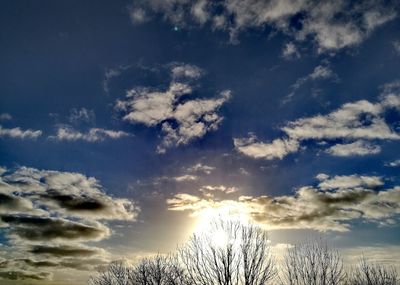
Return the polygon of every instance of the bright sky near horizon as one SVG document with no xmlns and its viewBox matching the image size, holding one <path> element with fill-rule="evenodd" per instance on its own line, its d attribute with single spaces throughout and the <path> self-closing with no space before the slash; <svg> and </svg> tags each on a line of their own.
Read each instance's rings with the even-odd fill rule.
<svg viewBox="0 0 400 285">
<path fill-rule="evenodd" d="M 269 231 L 271 243 L 277 249 L 323 233 L 350 261 L 362 253 L 379 262 L 395 264 L 400 258 L 400 32 L 400 2 L 377 0 L 355 1 L 194 0 L 38 1 L 19 0 L 1 2 L 0 17 L 0 284 L 85 284 L 90 273 L 111 260 L 125 258 L 133 262 L 142 256 L 169 252 L 213 216 L 233 216 L 261 225 Z"/>
</svg>

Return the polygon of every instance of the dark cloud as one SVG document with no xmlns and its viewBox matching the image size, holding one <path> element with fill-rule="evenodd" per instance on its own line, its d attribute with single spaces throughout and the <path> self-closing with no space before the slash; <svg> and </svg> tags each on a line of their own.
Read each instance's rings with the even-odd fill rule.
<svg viewBox="0 0 400 285">
<path fill-rule="evenodd" d="M 36 245 L 38 246 L 34 246 L 28 251 L 36 255 L 49 255 L 58 257 L 71 256 L 90 256 L 98 254 L 101 252 L 98 248 L 83 247 L 63 245 L 54 246 Z"/>
<path fill-rule="evenodd" d="M 20 270 L 16 270 L 12 271 L 0 271 L 0 277 L 1 279 L 18 280 L 25 280 L 29 279 L 38 280 L 43 280 L 47 279 L 52 275 L 48 272 L 32 272 Z"/>
<path fill-rule="evenodd" d="M 107 228 L 98 223 L 94 223 L 91 225 L 60 219 L 49 218 L 29 216 L 20 216 L 4 215 L 0 217 L 3 222 L 6 223 L 12 227 L 10 233 L 18 236 L 23 239 L 34 241 L 52 240 L 56 239 L 73 240 L 95 240 L 100 239 L 110 234 Z"/>
</svg>

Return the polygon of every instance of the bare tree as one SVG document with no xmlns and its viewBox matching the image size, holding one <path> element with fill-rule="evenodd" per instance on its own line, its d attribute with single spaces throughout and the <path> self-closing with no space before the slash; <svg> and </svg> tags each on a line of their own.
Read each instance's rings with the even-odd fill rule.
<svg viewBox="0 0 400 285">
<path fill-rule="evenodd" d="M 265 284 L 273 278 L 275 274 L 274 262 L 270 250 L 267 233 L 257 226 L 251 225 L 246 225 L 237 221 L 225 221 L 221 220 L 212 221 L 208 230 L 199 234 L 193 234 L 185 246 L 179 249 L 179 255 L 181 262 L 185 267 L 189 280 L 196 285 L 258 285 Z"/>
<path fill-rule="evenodd" d="M 326 242 L 320 241 L 308 242 L 297 245 L 292 248 L 289 248 L 285 256 L 280 276 L 281 284 L 288 285 L 334 285 L 345 284 L 346 280 L 346 274 L 344 268 L 342 259 L 338 251 L 330 248 L 327 246 Z"/>
<path fill-rule="evenodd" d="M 379 264 L 369 263 L 365 257 L 362 257 L 357 267 L 352 271 L 349 283 L 352 285 L 396 285 L 398 281 L 397 273 L 394 267 L 381 265 Z"/>
<path fill-rule="evenodd" d="M 186 275 L 182 267 L 177 263 L 177 259 L 173 256 L 164 256 L 158 255 L 154 257 L 142 259 L 130 272 L 129 277 L 131 284 L 136 285 L 186 285 L 190 284 L 186 281 Z"/>
<path fill-rule="evenodd" d="M 186 275 L 182 267 L 177 262 L 175 257 L 171 256 L 164 256 L 158 255 L 152 258 L 146 258 L 142 259 L 134 266 L 126 266 L 120 261 L 113 262 L 104 270 L 100 272 L 95 276 L 92 276 L 89 281 L 89 285 L 191 285 L 186 279 Z"/>
<path fill-rule="evenodd" d="M 130 269 L 121 261 L 115 261 L 111 262 L 105 270 L 101 271 L 95 276 L 90 277 L 89 282 L 90 285 L 131 285 L 130 279 L 129 277 L 130 273 Z"/>
</svg>

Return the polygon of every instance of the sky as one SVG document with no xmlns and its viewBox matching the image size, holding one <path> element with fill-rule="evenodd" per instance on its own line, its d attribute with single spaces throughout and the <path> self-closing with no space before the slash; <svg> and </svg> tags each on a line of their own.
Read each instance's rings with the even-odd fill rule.
<svg viewBox="0 0 400 285">
<path fill-rule="evenodd" d="M 400 144 L 400 9 L 398 1 L 225 0 L 71 1 L 19 1 L 2 1 L 0 12 L 0 233 L 0 284 L 85 284 L 89 275 L 112 260 L 125 259 L 133 262 L 141 257 L 172 251 L 207 220 L 219 215 L 243 218 L 268 230 L 272 246 L 279 249 L 321 234 L 338 248 L 350 264 L 362 254 L 377 262 L 394 265 L 400 258 Z"/>
</svg>

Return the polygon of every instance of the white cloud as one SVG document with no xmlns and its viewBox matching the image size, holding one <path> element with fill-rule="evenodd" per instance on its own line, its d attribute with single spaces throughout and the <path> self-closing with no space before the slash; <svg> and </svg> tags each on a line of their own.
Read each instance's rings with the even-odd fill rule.
<svg viewBox="0 0 400 285">
<path fill-rule="evenodd" d="M 43 134 L 41 130 L 30 130 L 32 129 L 22 130 L 22 129 L 18 127 L 14 128 L 3 128 L 0 124 L 0 138 L 2 137 L 6 137 L 22 139 L 36 139 Z"/>
<path fill-rule="evenodd" d="M 300 147 L 298 140 L 294 140 L 276 139 L 269 143 L 258 142 L 256 137 L 251 136 L 248 138 L 235 138 L 234 143 L 235 149 L 241 153 L 254 158 L 263 158 L 268 160 L 277 159 L 275 158 L 281 159 L 290 153 L 297 152 Z"/>
<path fill-rule="evenodd" d="M 178 193 L 172 198 L 166 200 L 169 210 L 176 211 L 187 211 L 193 216 L 209 215 L 210 211 L 217 213 L 222 213 L 239 216 L 250 220 L 264 226 L 268 229 L 312 229 L 320 231 L 348 231 L 351 227 L 350 222 L 358 221 L 375 222 L 381 225 L 389 224 L 400 214 L 400 186 L 379 191 L 375 190 L 377 186 L 384 186 L 381 177 L 353 175 L 349 176 L 337 176 L 330 178 L 326 175 L 319 175 L 320 183 L 317 187 L 307 186 L 297 189 L 294 195 L 288 195 L 272 197 L 268 196 L 241 196 L 236 199 L 219 199 L 207 193 L 200 196 L 184 193 Z"/>
<path fill-rule="evenodd" d="M 207 22 L 211 24 L 212 29 L 228 31 L 232 42 L 237 42 L 238 35 L 241 31 L 253 28 L 260 28 L 268 26 L 289 36 L 300 43 L 311 39 L 315 42 L 318 52 L 330 52 L 358 45 L 372 33 L 375 29 L 396 17 L 396 6 L 384 1 L 365 1 L 361 3 L 354 3 L 348 0 L 315 2 L 311 0 L 282 1 L 270 0 L 235 0 L 213 1 L 209 0 L 189 1 L 174 0 L 168 1 L 149 0 L 141 2 L 136 8 L 139 14 L 146 12 L 146 14 L 161 14 L 164 19 L 178 26 L 203 25 Z M 301 26 L 293 24 L 298 15 L 302 16 Z"/>
<path fill-rule="evenodd" d="M 147 88 L 135 88 L 127 92 L 125 100 L 118 100 L 116 104 L 116 109 L 124 112 L 123 120 L 133 123 L 140 123 L 150 127 L 159 126 L 164 135 L 161 143 L 156 150 L 161 153 L 174 146 L 185 145 L 195 139 L 203 137 L 207 132 L 217 130 L 222 118 L 217 112 L 222 105 L 229 100 L 231 93 L 229 90 L 222 91 L 217 98 L 205 99 L 193 99 L 181 100 L 182 95 L 191 95 L 194 89 L 189 82 L 178 82 L 177 79 L 198 79 L 201 74 L 201 70 L 194 66 L 182 64 L 178 65 L 174 64 L 171 69 L 171 75 L 173 79 L 166 91 L 154 90 Z"/>
<path fill-rule="evenodd" d="M 68 125 L 59 125 L 57 128 L 57 133 L 53 136 L 49 136 L 50 139 L 61 141 L 77 141 L 81 140 L 89 142 L 93 142 L 102 141 L 106 139 L 119 139 L 119 138 L 131 136 L 132 135 L 128 133 L 123 131 L 118 131 L 99 128 L 91 128 L 85 133 L 79 131 L 75 129 Z"/>
<path fill-rule="evenodd" d="M 376 154 L 380 153 L 381 149 L 380 146 L 378 146 L 362 140 L 358 140 L 354 142 L 346 144 L 337 144 L 332 146 L 325 151 L 331 155 L 344 157 L 351 156 L 362 156 L 367 155 Z"/>
<path fill-rule="evenodd" d="M 266 158 L 264 159 L 282 158 L 289 153 L 298 151 L 302 142 L 307 140 L 315 141 L 319 143 L 323 142 L 326 146 L 330 141 L 341 140 L 349 141 L 347 144 L 337 144 L 328 148 L 327 152 L 333 155 L 341 156 L 374 154 L 380 152 L 380 147 L 367 141 L 376 140 L 400 140 L 400 135 L 385 120 L 386 113 L 390 110 L 400 111 L 400 81 L 396 81 L 384 85 L 378 102 L 374 103 L 364 100 L 344 104 L 336 110 L 324 115 L 319 114 L 314 116 L 301 118 L 287 123 L 281 129 L 286 136 L 273 140 L 272 143 L 255 142 L 254 137 L 246 138 L 234 138 L 235 148 L 240 152 L 246 155 L 256 158 Z M 314 76 L 325 76 L 325 72 L 317 69 Z"/>
</svg>

